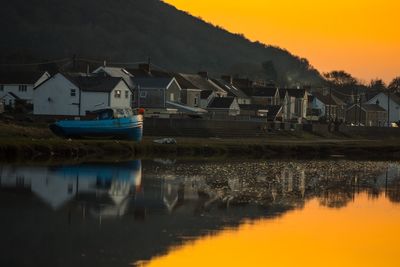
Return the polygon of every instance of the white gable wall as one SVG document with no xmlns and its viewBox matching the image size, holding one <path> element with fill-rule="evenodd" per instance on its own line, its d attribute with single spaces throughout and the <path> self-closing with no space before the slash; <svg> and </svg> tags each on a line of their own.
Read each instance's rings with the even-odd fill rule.
<svg viewBox="0 0 400 267">
<path fill-rule="evenodd" d="M 132 92 L 130 90 L 125 83 L 121 80 L 117 85 L 112 91 L 110 95 L 110 107 L 131 107 Z M 116 98 L 116 91 L 119 90 L 121 91 L 121 96 L 120 98 Z M 128 97 L 126 97 L 126 92 L 128 92 Z"/>
<path fill-rule="evenodd" d="M 81 113 L 80 113 L 82 116 L 86 114 L 87 111 L 91 111 L 104 108 L 109 107 L 109 92 L 92 92 L 82 91 L 81 94 Z"/>
<path fill-rule="evenodd" d="M 34 90 L 33 99 L 33 106 L 34 104 L 33 113 L 35 115 L 64 115 L 75 116 L 79 115 L 79 88 L 62 75 L 63 74 L 58 73 L 41 85 Z M 71 88 L 76 90 L 75 96 L 71 96 Z"/>
</svg>

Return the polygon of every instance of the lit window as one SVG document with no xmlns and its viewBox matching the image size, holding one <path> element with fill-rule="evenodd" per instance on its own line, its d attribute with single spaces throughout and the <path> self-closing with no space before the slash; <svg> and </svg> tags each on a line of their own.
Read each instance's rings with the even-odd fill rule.
<svg viewBox="0 0 400 267">
<path fill-rule="evenodd" d="M 116 90 L 115 93 L 114 97 L 115 95 L 115 98 L 121 98 L 121 90 Z"/>
<path fill-rule="evenodd" d="M 125 98 L 128 99 L 129 97 L 129 92 L 127 89 L 125 92 Z"/>
<path fill-rule="evenodd" d="M 76 95 L 76 89 L 71 89 L 70 92 L 70 96 L 75 97 Z"/>
<path fill-rule="evenodd" d="M 174 93 L 170 93 L 170 101 L 174 101 Z"/>
</svg>

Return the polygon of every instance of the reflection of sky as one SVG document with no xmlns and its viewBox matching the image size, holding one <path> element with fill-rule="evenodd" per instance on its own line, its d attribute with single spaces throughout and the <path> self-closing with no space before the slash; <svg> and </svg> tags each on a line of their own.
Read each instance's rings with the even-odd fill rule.
<svg viewBox="0 0 400 267">
<path fill-rule="evenodd" d="M 318 201 L 314 199 L 306 204 L 304 209 L 290 212 L 281 217 L 258 220 L 250 223 L 244 223 L 236 229 L 228 229 L 221 231 L 214 235 L 209 235 L 173 248 L 165 255 L 154 258 L 148 262 L 144 262 L 143 266 L 311 266 L 398 266 L 398 245 L 400 241 L 400 206 L 392 203 L 382 196 L 375 200 L 371 200 L 365 193 L 357 196 L 354 202 L 339 210 L 328 208 L 320 205 Z"/>
</svg>

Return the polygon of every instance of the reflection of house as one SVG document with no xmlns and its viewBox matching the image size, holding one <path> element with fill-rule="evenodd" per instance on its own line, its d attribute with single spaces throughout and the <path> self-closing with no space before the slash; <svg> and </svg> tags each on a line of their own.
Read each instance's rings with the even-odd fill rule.
<svg viewBox="0 0 400 267">
<path fill-rule="evenodd" d="M 34 88 L 44 81 L 50 77 L 49 73 L 42 71 L 28 71 L 12 72 L 0 72 L 0 98 L 4 98 L 3 97 L 8 94 L 13 96 L 13 98 L 6 99 L 10 102 L 5 102 L 6 105 L 14 105 L 14 100 L 19 99 L 23 100 L 29 103 L 33 103 L 33 92 Z"/>
<path fill-rule="evenodd" d="M 221 115 L 226 116 L 236 116 L 240 114 L 240 108 L 238 103 L 237 102 L 236 98 L 232 97 L 215 97 L 210 103 L 207 108 L 207 109 L 212 115 L 213 116 L 217 116 Z"/>
<path fill-rule="evenodd" d="M 81 165 L 57 167 L 24 167 L 2 166 L 0 176 L 0 187 L 15 188 L 22 188 L 32 192 L 45 202 L 55 209 L 59 209 L 68 202 L 78 196 L 89 196 L 102 197 L 106 196 L 110 199 L 110 203 L 119 210 L 126 203 L 126 199 L 141 183 L 141 166 L 140 161 L 134 161 L 129 163 L 108 165 L 99 165 L 95 164 L 91 165 L 85 164 Z M 106 209 L 111 212 L 109 208 Z"/>
<path fill-rule="evenodd" d="M 376 104 L 367 104 L 361 105 L 355 104 L 348 108 L 346 115 L 346 122 L 356 124 L 360 123 L 365 126 L 385 126 L 387 121 L 387 113 L 385 109 Z"/>
<path fill-rule="evenodd" d="M 34 91 L 34 115 L 57 115 L 74 116 L 85 115 L 86 112 L 106 107 L 119 108 L 131 107 L 131 101 L 132 93 L 125 81 L 121 78 L 98 76 L 82 76 L 79 74 L 68 74 L 58 73 L 36 87 Z"/>
</svg>

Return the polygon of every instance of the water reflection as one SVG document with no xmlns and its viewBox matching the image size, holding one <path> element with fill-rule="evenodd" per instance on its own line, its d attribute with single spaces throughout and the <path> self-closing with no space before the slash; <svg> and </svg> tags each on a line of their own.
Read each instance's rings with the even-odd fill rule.
<svg viewBox="0 0 400 267">
<path fill-rule="evenodd" d="M 155 256 L 166 254 L 172 247 L 176 247 L 169 255 L 191 246 L 188 241 L 215 234 L 224 229 L 231 233 L 253 224 L 243 222 L 273 222 L 296 211 L 309 211 L 311 206 L 313 216 L 320 216 L 321 209 L 335 212 L 337 219 L 348 208 L 358 203 L 381 203 L 374 209 L 370 209 L 368 215 L 377 217 L 380 209 L 400 210 L 395 204 L 400 202 L 400 164 L 392 162 L 345 161 L 237 161 L 219 162 L 181 161 L 157 159 L 153 161 L 134 161 L 119 163 L 99 163 L 52 166 L 34 166 L 0 165 L 0 209 L 3 219 L 0 223 L 1 246 L 6 252 L 0 255 L 0 265 L 20 265 L 28 260 L 19 258 L 21 243 L 26 247 L 25 257 L 33 261 L 31 266 L 125 266 L 156 257 L 154 262 L 162 259 Z M 393 220 L 388 224 L 400 226 L 398 222 Z M 53 256 L 42 252 L 45 247 Z M 302 216 L 304 222 L 313 217 Z M 261 247 L 267 244 L 257 243 Z"/>
</svg>

